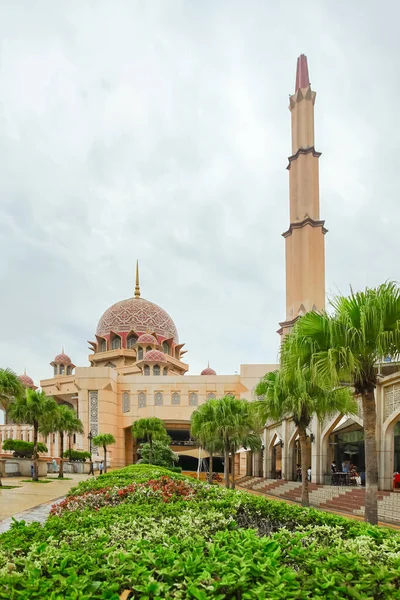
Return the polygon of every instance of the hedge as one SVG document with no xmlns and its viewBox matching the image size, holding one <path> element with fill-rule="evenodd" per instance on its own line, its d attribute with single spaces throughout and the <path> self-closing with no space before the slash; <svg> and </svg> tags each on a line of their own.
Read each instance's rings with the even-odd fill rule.
<svg viewBox="0 0 400 600">
<path fill-rule="evenodd" d="M 387 598 L 400 599 L 400 536 L 397 532 L 329 514 L 206 484 L 162 468 L 139 465 L 86 480 L 75 487 L 44 525 L 16 523 L 11 530 L 0 536 L 0 599 L 98 599 L 119 600 L 121 595 L 134 599 L 269 599 L 312 598 L 374 600 Z"/>
</svg>

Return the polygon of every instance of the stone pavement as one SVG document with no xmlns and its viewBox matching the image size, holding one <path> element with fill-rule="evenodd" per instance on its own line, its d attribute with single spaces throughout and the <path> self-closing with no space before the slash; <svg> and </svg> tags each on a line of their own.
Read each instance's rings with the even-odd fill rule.
<svg viewBox="0 0 400 600">
<path fill-rule="evenodd" d="M 7 478 L 3 478 L 2 482 L 5 486 L 10 485 L 20 486 L 13 489 L 2 489 L 0 486 L 0 532 L 4 531 L 9 528 L 11 521 L 11 517 L 28 522 L 37 521 L 43 522 L 47 517 L 51 506 L 56 500 L 64 497 L 68 492 L 70 488 L 75 486 L 81 481 L 85 480 L 90 476 L 79 474 L 67 474 L 72 480 L 50 480 L 50 483 L 44 484 L 30 482 L 26 483 L 22 482 L 23 477 Z"/>
</svg>

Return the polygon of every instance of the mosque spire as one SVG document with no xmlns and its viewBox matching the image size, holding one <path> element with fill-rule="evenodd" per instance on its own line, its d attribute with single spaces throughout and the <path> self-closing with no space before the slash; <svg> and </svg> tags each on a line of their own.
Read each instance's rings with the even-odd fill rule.
<svg viewBox="0 0 400 600">
<path fill-rule="evenodd" d="M 136 262 L 136 277 L 135 294 L 135 298 L 139 298 L 140 297 L 140 293 L 139 276 L 139 272 L 138 259 Z"/>
<path fill-rule="evenodd" d="M 310 84 L 309 78 L 307 58 L 303 53 L 297 59 L 296 81 L 295 88 L 295 93 L 301 88 L 308 88 Z"/>
</svg>

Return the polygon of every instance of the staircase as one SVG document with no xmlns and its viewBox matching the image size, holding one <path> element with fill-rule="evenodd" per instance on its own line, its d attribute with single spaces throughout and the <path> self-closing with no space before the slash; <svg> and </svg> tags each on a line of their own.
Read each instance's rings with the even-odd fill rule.
<svg viewBox="0 0 400 600">
<path fill-rule="evenodd" d="M 341 512 L 360 516 L 364 516 L 365 502 L 365 488 L 334 486 L 309 483 L 309 490 L 310 505 L 330 511 Z M 237 485 L 244 489 L 258 492 L 294 502 L 301 502 L 301 482 L 267 479 L 260 477 L 245 477 L 237 480 Z M 400 524 L 400 493 L 396 492 L 378 491 L 378 512 L 380 521 Z"/>
</svg>

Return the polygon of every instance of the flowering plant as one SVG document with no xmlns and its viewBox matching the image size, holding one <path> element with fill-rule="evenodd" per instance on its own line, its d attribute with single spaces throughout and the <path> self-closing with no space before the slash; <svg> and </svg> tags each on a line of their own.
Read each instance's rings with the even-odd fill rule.
<svg viewBox="0 0 400 600">
<path fill-rule="evenodd" d="M 115 506 L 123 502 L 132 502 L 139 503 L 151 500 L 166 502 L 171 502 L 175 500 L 192 500 L 201 489 L 198 485 L 182 480 L 176 480 L 164 475 L 159 479 L 153 479 L 143 483 L 135 483 L 119 488 L 117 486 L 102 488 L 98 490 L 92 490 L 79 495 L 69 496 L 59 503 L 53 505 L 50 512 L 51 516 L 59 516 L 65 511 L 71 511 L 82 510 L 86 508 L 97 510 L 106 506 Z"/>
</svg>

